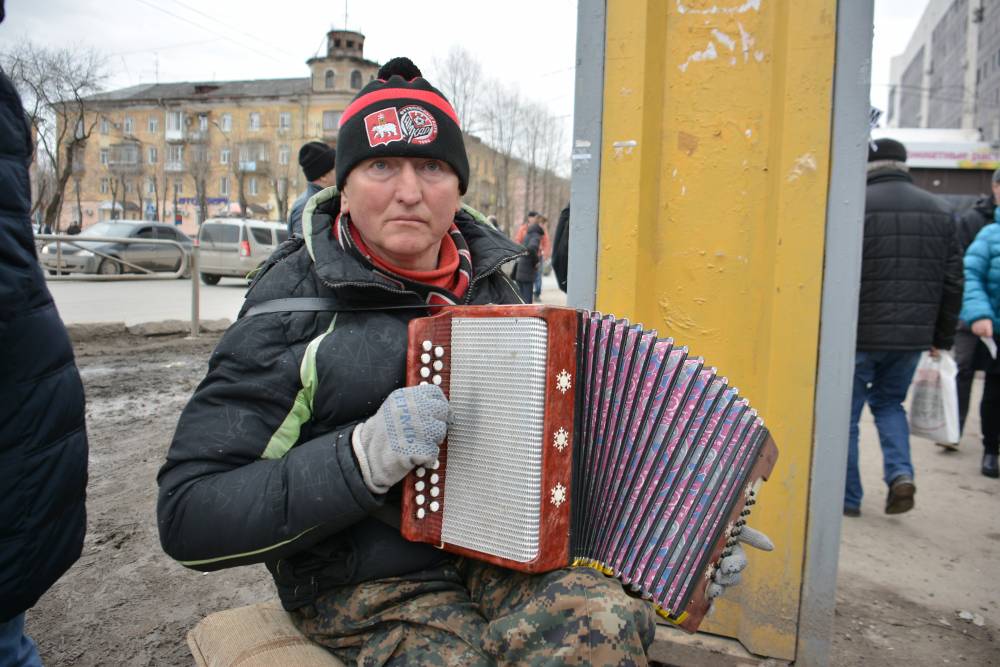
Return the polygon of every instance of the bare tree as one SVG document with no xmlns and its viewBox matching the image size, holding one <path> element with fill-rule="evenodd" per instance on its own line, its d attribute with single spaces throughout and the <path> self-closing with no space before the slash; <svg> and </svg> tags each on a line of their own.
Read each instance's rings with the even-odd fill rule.
<svg viewBox="0 0 1000 667">
<path fill-rule="evenodd" d="M 495 165 L 497 196 L 497 215 L 502 227 L 506 233 L 510 234 L 513 227 L 511 193 L 511 170 L 514 159 L 515 142 L 521 119 L 523 104 L 517 89 L 497 81 L 487 83 L 484 119 L 488 140 L 497 153 L 496 158 L 499 163 Z"/>
<path fill-rule="evenodd" d="M 543 149 L 544 136 L 550 115 L 544 107 L 537 103 L 529 103 L 524 105 L 521 111 L 521 121 L 517 126 L 515 140 L 518 156 L 523 161 L 525 172 L 524 207 L 525 211 L 539 207 L 539 199 L 536 192 L 537 188 L 538 167 Z"/>
<path fill-rule="evenodd" d="M 87 98 L 98 90 L 105 76 L 103 58 L 94 50 L 78 48 L 49 49 L 24 41 L 2 55 L 3 66 L 19 91 L 45 160 L 51 165 L 55 176 L 52 192 L 44 213 L 44 223 L 59 232 L 59 217 L 64 201 L 66 186 L 73 172 L 74 157 L 85 145 L 97 121 L 97 115 L 91 113 L 92 105 Z"/>
<path fill-rule="evenodd" d="M 195 184 L 195 196 L 198 212 L 198 226 L 208 217 L 208 181 L 211 171 L 210 151 L 207 143 L 193 143 L 189 145 L 190 150 L 188 162 L 188 172 Z"/>
<path fill-rule="evenodd" d="M 275 199 L 277 209 L 278 219 L 283 222 L 287 222 L 288 218 L 291 179 L 297 166 L 292 164 L 290 146 L 277 143 L 273 146 L 278 159 L 270 163 L 270 183 Z"/>
<path fill-rule="evenodd" d="M 434 80 L 453 106 L 464 130 L 469 133 L 473 133 L 479 128 L 481 117 L 478 106 L 483 80 L 483 73 L 481 64 L 469 51 L 459 45 L 453 45 L 443 59 L 434 58 L 435 76 Z"/>
</svg>

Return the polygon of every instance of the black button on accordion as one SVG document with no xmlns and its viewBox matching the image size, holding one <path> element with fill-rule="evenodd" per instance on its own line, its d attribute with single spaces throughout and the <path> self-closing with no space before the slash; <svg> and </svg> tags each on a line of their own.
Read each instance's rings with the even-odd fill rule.
<svg viewBox="0 0 1000 667">
<path fill-rule="evenodd" d="M 413 319 L 409 326 L 407 384 L 432 383 L 440 385 L 449 399 L 451 411 L 448 435 L 436 464 L 410 472 L 404 482 L 401 530 L 406 539 L 430 543 L 455 553 L 526 572 L 542 572 L 573 565 L 592 567 L 621 580 L 626 589 L 651 601 L 661 616 L 693 632 L 710 607 L 705 590 L 720 559 L 730 551 L 776 460 L 778 451 L 761 419 L 724 377 L 669 339 L 659 339 L 656 333 L 600 313 L 548 306 L 456 306 L 429 317 Z"/>
</svg>

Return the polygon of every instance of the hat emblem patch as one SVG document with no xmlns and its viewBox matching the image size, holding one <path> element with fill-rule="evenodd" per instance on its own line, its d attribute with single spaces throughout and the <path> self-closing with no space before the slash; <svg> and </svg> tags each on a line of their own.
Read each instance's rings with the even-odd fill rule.
<svg viewBox="0 0 1000 667">
<path fill-rule="evenodd" d="M 409 105 L 400 109 L 399 115 L 402 132 L 408 143 L 421 145 L 431 143 L 436 139 L 438 132 L 437 121 L 429 111 L 419 105 Z"/>
<path fill-rule="evenodd" d="M 400 126 L 400 119 L 395 107 L 390 107 L 365 115 L 364 122 L 370 147 L 388 144 L 395 141 L 400 141 L 404 139 Z"/>
</svg>

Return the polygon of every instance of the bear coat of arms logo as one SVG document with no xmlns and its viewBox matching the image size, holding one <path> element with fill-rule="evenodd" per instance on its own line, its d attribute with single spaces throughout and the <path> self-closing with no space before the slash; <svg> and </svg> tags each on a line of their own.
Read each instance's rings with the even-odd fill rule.
<svg viewBox="0 0 1000 667">
<path fill-rule="evenodd" d="M 400 119 L 395 107 L 390 107 L 365 115 L 364 122 L 370 147 L 387 144 L 395 141 L 400 141 L 404 139 L 400 126 Z"/>
</svg>

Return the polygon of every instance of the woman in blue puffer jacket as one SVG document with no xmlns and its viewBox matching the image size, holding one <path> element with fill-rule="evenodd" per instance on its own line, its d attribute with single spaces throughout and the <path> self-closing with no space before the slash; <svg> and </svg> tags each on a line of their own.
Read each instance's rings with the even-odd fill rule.
<svg viewBox="0 0 1000 667">
<path fill-rule="evenodd" d="M 1000 206 L 994 213 L 994 222 L 983 227 L 967 250 L 964 260 L 965 283 L 961 319 L 970 325 L 973 333 L 983 338 L 991 338 L 1000 345 Z M 1000 359 L 990 359 L 985 343 L 977 346 L 976 355 L 985 361 L 986 378 L 980 410 L 984 449 L 982 472 L 985 476 L 995 478 L 1000 477 L 1000 466 L 998 462 L 998 450 L 1000 446 Z"/>
</svg>

